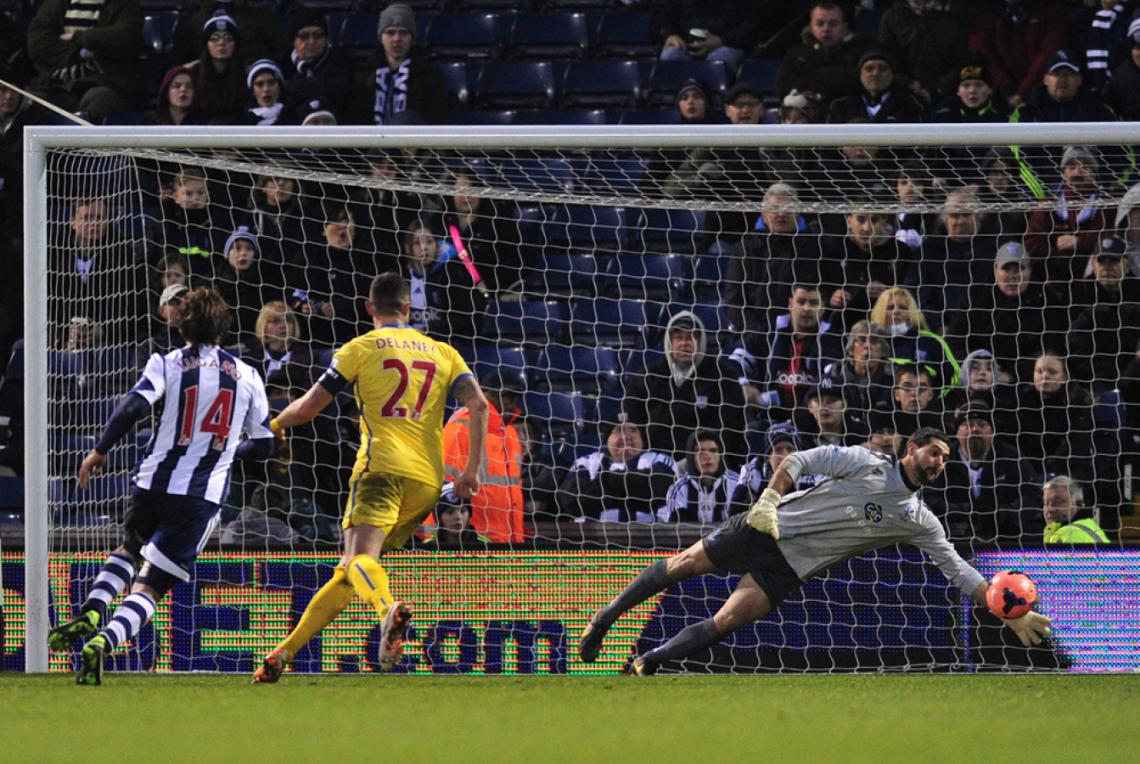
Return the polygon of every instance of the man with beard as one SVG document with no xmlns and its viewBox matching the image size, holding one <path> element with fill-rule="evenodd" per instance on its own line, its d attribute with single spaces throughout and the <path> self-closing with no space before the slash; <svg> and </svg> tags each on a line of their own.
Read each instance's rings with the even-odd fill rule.
<svg viewBox="0 0 1140 764">
<path fill-rule="evenodd" d="M 832 566 L 863 552 L 900 543 L 912 544 L 926 553 L 949 580 L 978 605 L 985 606 L 986 580 L 958 554 L 946 539 L 942 525 L 917 494 L 923 486 L 940 479 L 950 447 L 944 435 L 933 429 L 921 429 L 910 438 L 903 458 L 896 460 L 859 446 L 845 448 L 829 446 L 791 454 L 784 459 L 765 492 L 747 514 L 736 515 L 686 550 L 670 558 L 657 561 L 641 572 L 615 599 L 593 616 L 580 638 L 578 653 L 584 663 L 596 662 L 605 635 L 622 614 L 680 580 L 721 570 L 742 575 L 735 589 L 713 617 L 686 627 L 664 644 L 633 659 L 628 673 L 641 676 L 653 674 L 662 664 L 683 658 L 716 644 L 741 626 L 763 618 L 800 586 Z M 1050 620 L 1032 611 L 1021 618 L 1004 621 L 1026 646 L 1038 643 L 1049 634 Z M 807 491 L 789 492 L 802 472 L 820 473 L 832 478 Z"/>
</svg>

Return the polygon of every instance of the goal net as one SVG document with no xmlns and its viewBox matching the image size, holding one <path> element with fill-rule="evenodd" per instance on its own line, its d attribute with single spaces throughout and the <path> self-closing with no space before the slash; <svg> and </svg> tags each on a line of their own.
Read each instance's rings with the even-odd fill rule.
<svg viewBox="0 0 1140 764">
<path fill-rule="evenodd" d="M 913 548 L 881 548 L 837 564 L 787 598 L 771 615 L 674 669 L 699 671 L 1133 669 L 1140 629 L 1116 604 L 1136 595 L 1136 555 L 1128 549 L 1133 446 L 1125 406 L 1138 377 L 1140 181 L 1125 125 L 984 127 L 962 136 L 932 125 L 798 128 L 530 130 L 30 130 L 27 241 L 27 540 L 23 590 L 5 591 L 5 621 L 27 618 L 26 641 L 9 628 L 4 645 L 32 670 L 68 670 L 75 656 L 45 653 L 45 630 L 75 614 L 119 534 L 133 467 L 149 445 L 150 421 L 111 450 L 107 470 L 81 491 L 74 476 L 117 400 L 131 388 L 149 354 L 175 348 L 181 287 L 215 286 L 233 309 L 229 346 L 262 373 L 275 411 L 303 393 L 327 367 L 337 346 L 371 327 L 364 300 L 373 275 L 397 269 L 411 284 L 411 325 L 458 348 L 494 405 L 479 497 L 463 504 L 448 491 L 406 548 L 385 556 L 396 593 L 414 603 L 416 617 L 402 671 L 413 673 L 607 673 L 719 609 L 738 578 L 712 574 L 677 584 L 618 621 L 597 664 L 581 664 L 574 648 L 585 622 L 648 563 L 686 547 L 753 502 L 787 453 L 824 445 L 861 445 L 891 459 L 921 426 L 948 432 L 953 447 L 947 470 L 921 494 L 955 547 L 985 575 L 1016 568 L 1032 576 L 1058 636 L 1045 648 L 1021 649 Z M 176 586 L 137 641 L 114 658 L 117 670 L 248 670 L 288 632 L 337 561 L 346 488 L 360 438 L 359 409 L 345 392 L 266 464 L 240 464 L 191 582 Z M 364 604 L 357 601 L 296 658 L 295 671 L 376 671 L 379 626 Z M 448 480 L 463 467 L 466 438 L 461 410 L 444 430 Z M 883 510 L 870 495 L 850 508 L 854 530 L 881 521 Z M 804 474 L 795 488 L 808 491 L 825 478 Z"/>
</svg>

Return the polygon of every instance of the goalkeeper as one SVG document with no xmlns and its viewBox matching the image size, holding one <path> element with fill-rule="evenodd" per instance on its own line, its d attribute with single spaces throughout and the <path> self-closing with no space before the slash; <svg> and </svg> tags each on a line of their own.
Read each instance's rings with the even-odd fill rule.
<svg viewBox="0 0 1140 764">
<path fill-rule="evenodd" d="M 959 556 L 947 540 L 941 524 L 920 499 L 917 491 L 940 476 L 950 449 L 946 436 L 933 428 L 920 428 L 909 439 L 904 457 L 896 460 L 861 447 L 826 446 L 791 454 L 783 460 L 763 494 L 747 514 L 736 515 L 687 550 L 647 567 L 611 603 L 594 615 L 580 638 L 579 655 L 586 664 L 596 661 L 604 636 L 620 615 L 679 580 L 719 570 L 742 574 L 736 589 L 713 617 L 685 628 L 666 643 L 634 659 L 628 670 L 637 675 L 653 674 L 665 661 L 683 658 L 715 644 L 740 627 L 764 617 L 801 584 L 834 564 L 870 550 L 899 543 L 913 544 L 927 554 L 950 581 L 984 607 L 987 586 L 982 576 Z M 1022 617 L 1004 621 L 1025 645 L 1037 644 L 1050 633 L 1050 619 L 1032 611 Z M 808 489 L 785 494 L 805 472 L 824 476 L 820 483 Z"/>
</svg>

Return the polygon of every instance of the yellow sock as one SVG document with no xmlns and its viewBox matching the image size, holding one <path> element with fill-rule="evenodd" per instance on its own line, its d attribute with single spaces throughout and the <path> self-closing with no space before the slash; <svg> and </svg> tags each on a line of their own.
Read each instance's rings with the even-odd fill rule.
<svg viewBox="0 0 1140 764">
<path fill-rule="evenodd" d="M 384 569 L 377 560 L 365 554 L 353 558 L 348 565 L 348 578 L 357 594 L 375 608 L 381 618 L 385 616 L 389 607 L 393 604 L 394 598 L 390 590 L 388 576 Z"/>
<path fill-rule="evenodd" d="M 351 602 L 353 595 L 353 588 L 343 568 L 339 566 L 334 569 L 333 577 L 313 596 L 296 627 L 278 647 L 286 651 L 290 659 L 315 635 L 331 622 Z"/>
</svg>

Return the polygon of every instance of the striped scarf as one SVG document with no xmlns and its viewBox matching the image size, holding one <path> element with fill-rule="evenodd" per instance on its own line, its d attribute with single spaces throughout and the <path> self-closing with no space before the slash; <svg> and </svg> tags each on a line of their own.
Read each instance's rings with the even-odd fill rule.
<svg viewBox="0 0 1140 764">
<path fill-rule="evenodd" d="M 405 59 L 394 73 L 384 61 L 376 71 L 376 98 L 374 110 L 375 124 L 380 125 L 390 124 L 395 114 L 402 112 L 407 108 L 407 95 L 410 59 Z"/>
<path fill-rule="evenodd" d="M 69 0 L 64 16 L 64 32 L 70 32 L 83 31 L 94 28 L 97 24 L 106 0 Z"/>
</svg>

